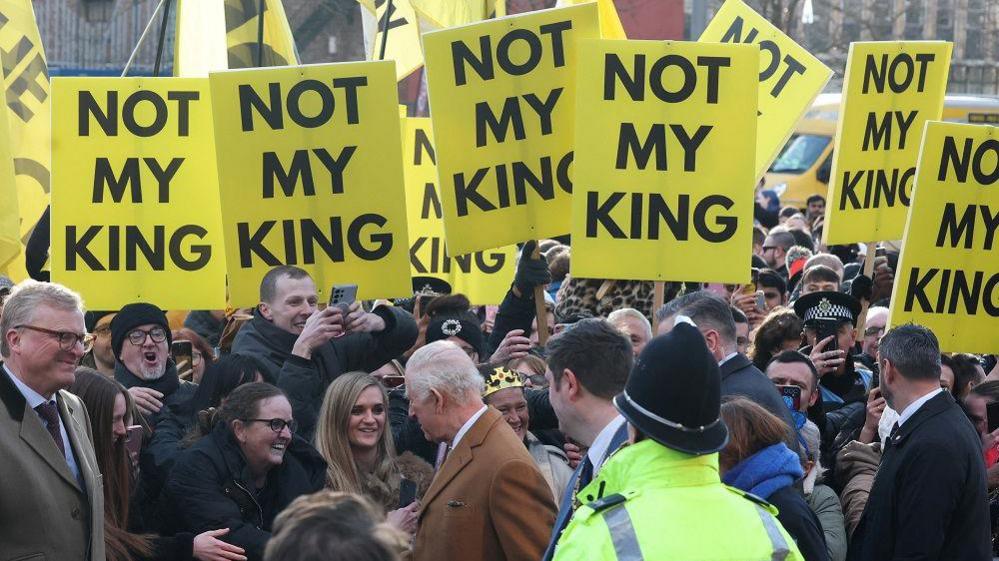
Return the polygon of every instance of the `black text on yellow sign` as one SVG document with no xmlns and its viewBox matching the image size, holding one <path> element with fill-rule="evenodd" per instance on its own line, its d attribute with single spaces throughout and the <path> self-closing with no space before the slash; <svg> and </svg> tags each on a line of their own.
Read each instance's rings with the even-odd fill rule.
<svg viewBox="0 0 999 561">
<path fill-rule="evenodd" d="M 502 301 L 514 276 L 516 247 L 510 246 L 453 256 L 449 253 L 444 238 L 443 210 L 437 185 L 436 155 L 432 139 L 430 118 L 406 118 L 404 122 L 404 150 L 410 247 L 410 268 L 414 279 L 428 276 L 446 281 L 454 292 L 465 293 L 474 304 L 497 304 Z"/>
<path fill-rule="evenodd" d="M 945 351 L 991 353 L 999 350 L 994 327 L 999 314 L 999 261 L 996 257 L 999 229 L 999 197 L 996 192 L 999 181 L 999 127 L 930 122 L 925 129 L 909 221 L 899 263 L 890 320 L 893 325 L 914 321 L 932 328 L 940 340 L 941 348 Z"/>
<path fill-rule="evenodd" d="M 218 136 L 224 222 L 229 260 L 230 288 L 234 302 L 251 303 L 261 276 L 274 265 L 295 265 L 308 269 L 322 292 L 334 282 L 358 282 L 362 298 L 400 296 L 409 291 L 406 255 L 406 223 L 397 104 L 391 63 L 365 63 L 216 73 L 210 77 L 215 98 L 215 123 Z"/>
<path fill-rule="evenodd" d="M 654 280 L 677 279 L 743 283 L 749 272 L 730 265 L 745 260 L 750 243 L 755 153 L 744 149 L 755 141 L 758 49 L 742 45 L 585 41 L 580 48 L 582 67 L 577 106 L 592 108 L 585 116 L 580 111 L 576 131 L 576 188 L 573 205 L 573 275 L 582 277 Z"/>
<path fill-rule="evenodd" d="M 846 243 L 900 238 L 904 229 L 919 152 L 919 136 L 926 121 L 940 119 L 949 65 L 951 44 L 942 42 L 878 42 L 852 44 L 847 69 L 830 187 L 828 213 L 824 234 L 827 243 Z"/>
<path fill-rule="evenodd" d="M 569 211 L 572 182 L 575 74 L 577 70 L 575 44 L 580 38 L 595 38 L 598 34 L 596 7 L 591 4 L 529 14 L 426 34 L 424 40 L 430 99 L 437 136 L 438 165 L 448 246 L 454 254 L 463 254 L 536 238 L 565 234 L 569 228 Z"/>
<path fill-rule="evenodd" d="M 221 242 L 210 110 L 206 79 L 60 79 L 54 95 L 53 163 L 53 278 L 80 289 L 90 306 L 112 309 L 136 300 L 151 301 L 163 307 L 184 309 L 196 306 L 217 307 L 224 304 L 224 263 L 215 253 Z M 182 293 L 171 289 L 179 283 L 189 283 L 192 274 L 202 280 L 197 288 Z"/>
<path fill-rule="evenodd" d="M 699 38 L 699 42 L 741 43 L 757 45 L 760 50 L 760 60 L 758 94 L 756 158 L 756 173 L 758 177 L 764 174 L 793 131 L 795 125 L 832 76 L 832 71 L 768 20 L 756 12 L 741 0 L 727 0 Z"/>
</svg>

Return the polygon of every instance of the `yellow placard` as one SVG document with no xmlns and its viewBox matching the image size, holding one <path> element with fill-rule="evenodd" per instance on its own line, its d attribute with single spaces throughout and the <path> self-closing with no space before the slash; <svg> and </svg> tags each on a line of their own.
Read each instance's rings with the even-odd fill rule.
<svg viewBox="0 0 999 561">
<path fill-rule="evenodd" d="M 174 65 L 174 75 L 188 77 L 207 77 L 208 73 L 215 71 L 263 66 L 282 66 L 299 64 L 299 58 L 292 33 L 281 0 L 264 0 L 263 5 L 264 16 L 262 46 L 258 49 L 260 3 L 256 0 L 178 0 Z"/>
<path fill-rule="evenodd" d="M 376 34 L 372 45 L 373 51 L 369 60 L 395 60 L 397 80 L 401 81 L 422 66 L 424 62 L 417 16 L 409 0 L 395 0 L 391 6 L 392 10 L 387 20 L 384 15 L 389 3 L 385 0 L 380 0 L 376 3 Z M 387 26 L 388 32 L 384 30 Z"/>
<path fill-rule="evenodd" d="M 999 126 L 928 122 L 923 134 L 918 167 L 904 239 L 896 274 L 889 320 L 891 326 L 912 322 L 931 328 L 937 337 L 942 351 L 991 354 L 999 351 L 999 223 Z"/>
<path fill-rule="evenodd" d="M 510 246 L 458 256 L 450 256 L 445 246 L 441 204 L 437 180 L 437 174 L 430 118 L 407 118 L 404 122 L 404 160 L 406 180 L 406 195 L 409 231 L 411 272 L 416 286 L 422 277 L 433 277 L 449 283 L 453 293 L 463 293 L 476 305 L 500 304 L 513 280 L 516 264 L 516 246 Z"/>
<path fill-rule="evenodd" d="M 757 45 L 760 50 L 757 135 L 756 142 L 756 178 L 762 177 L 790 136 L 796 124 L 828 82 L 834 72 L 741 0 L 727 0 L 701 35 L 699 42 L 743 43 Z"/>
<path fill-rule="evenodd" d="M 535 239 L 567 234 L 570 227 L 570 206 L 572 186 L 574 107 L 577 65 L 576 43 L 581 39 L 598 38 L 597 5 L 591 4 L 541 11 L 424 34 L 429 99 L 435 135 L 447 243 L 453 254 L 463 254 Z"/>
<path fill-rule="evenodd" d="M 398 96 L 392 61 L 314 65 L 273 69 L 218 72 L 210 76 L 216 133 L 231 304 L 240 308 L 258 303 L 260 280 L 274 265 L 295 265 L 309 271 L 324 299 L 333 284 L 356 283 L 363 300 L 411 295 Z"/>
<path fill-rule="evenodd" d="M 225 307 L 225 276 L 210 99 L 206 78 L 56 78 L 53 85 L 53 185 L 51 221 L 52 279 L 79 291 L 90 309 L 117 309 L 131 302 L 150 302 L 164 309 L 221 309 Z"/>
<path fill-rule="evenodd" d="M 627 39 L 627 37 L 620 20 L 615 4 L 613 0 L 596 0 L 598 8 L 600 29 L 600 37 L 604 39 Z M 555 7 L 565 7 L 595 1 L 593 0 L 557 0 Z"/>
<path fill-rule="evenodd" d="M 10 142 L 8 136 L 0 136 L 0 271 L 21 253 L 21 244 L 19 232 L 19 224 L 18 199 L 13 164 L 13 159 L 10 152 Z M 0 131 L 7 130 L 7 111 L 0 111 Z"/>
<path fill-rule="evenodd" d="M 640 280 L 677 280 L 740 283 L 750 281 L 749 259 L 753 226 L 754 151 L 744 149 L 755 141 L 759 49 L 749 45 L 706 43 L 604 40 L 580 42 L 574 183 L 571 274 L 575 277 Z"/>
<path fill-rule="evenodd" d="M 4 89 L 7 101 L 10 150 L 13 157 L 20 220 L 19 233 L 22 244 L 26 242 L 32 230 L 49 203 L 51 152 L 51 102 L 47 63 L 30 0 L 0 0 L 0 50 L 5 53 L 2 59 Z M 26 278 L 23 255 L 8 263 L 7 274 L 17 282 Z"/>
<path fill-rule="evenodd" d="M 946 90 L 952 44 L 940 41 L 915 41 L 911 42 L 856 42 L 850 44 L 843 88 L 844 93 L 836 132 L 835 149 L 828 192 L 823 240 L 827 244 L 843 244 L 900 239 L 903 234 L 919 153 L 919 136 L 925 122 L 940 119 Z"/>
</svg>

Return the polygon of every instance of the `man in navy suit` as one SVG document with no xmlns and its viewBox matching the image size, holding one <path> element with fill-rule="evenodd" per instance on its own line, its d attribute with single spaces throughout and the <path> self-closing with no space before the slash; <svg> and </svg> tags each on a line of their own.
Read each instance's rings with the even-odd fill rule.
<svg viewBox="0 0 999 561">
<path fill-rule="evenodd" d="M 559 420 L 559 428 L 571 439 L 588 450 L 570 480 L 562 501 L 551 539 L 544 555 L 544 561 L 551 560 L 558 540 L 578 504 L 574 495 L 591 481 L 606 459 L 627 440 L 627 425 L 612 403 L 612 398 L 623 390 L 632 367 L 633 355 L 630 341 L 607 321 L 600 319 L 586 319 L 577 323 L 571 330 L 563 332 L 547 343 L 548 368 L 546 374 L 551 404 Z"/>
</svg>

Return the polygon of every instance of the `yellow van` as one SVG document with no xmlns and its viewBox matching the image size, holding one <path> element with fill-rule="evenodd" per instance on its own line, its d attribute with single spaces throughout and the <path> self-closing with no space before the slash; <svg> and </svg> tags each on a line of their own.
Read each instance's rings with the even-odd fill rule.
<svg viewBox="0 0 999 561">
<path fill-rule="evenodd" d="M 792 205 L 803 208 L 808 197 L 814 194 L 827 195 L 832 162 L 834 139 L 842 94 L 820 94 L 812 106 L 805 115 L 765 175 L 765 188 L 775 190 L 780 197 L 782 206 Z M 999 125 L 999 97 L 979 95 L 948 95 L 945 99 L 943 119 L 952 122 Z"/>
</svg>

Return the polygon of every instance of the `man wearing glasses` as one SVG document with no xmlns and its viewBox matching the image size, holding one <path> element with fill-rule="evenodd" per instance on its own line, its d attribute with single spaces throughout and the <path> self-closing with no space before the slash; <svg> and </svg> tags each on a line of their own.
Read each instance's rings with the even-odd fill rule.
<svg viewBox="0 0 999 561">
<path fill-rule="evenodd" d="M 165 313 L 150 303 L 132 303 L 122 308 L 111 322 L 111 347 L 116 359 L 115 379 L 128 389 L 146 420 L 151 426 L 155 426 L 163 407 L 188 402 L 196 391 L 197 385 L 179 379 L 175 363 L 169 357 L 169 346 L 171 342 L 171 333 Z"/>
<path fill-rule="evenodd" d="M 74 382 L 76 367 L 84 353 L 85 327 L 81 301 L 78 296 L 61 285 L 26 281 L 13 290 L 6 303 L 0 327 L 0 440 L 0 555 L 10 559 L 74 559 L 101 561 L 105 559 L 103 525 L 103 489 L 91 437 L 91 426 L 86 408 L 78 398 L 63 390 Z"/>
</svg>

